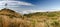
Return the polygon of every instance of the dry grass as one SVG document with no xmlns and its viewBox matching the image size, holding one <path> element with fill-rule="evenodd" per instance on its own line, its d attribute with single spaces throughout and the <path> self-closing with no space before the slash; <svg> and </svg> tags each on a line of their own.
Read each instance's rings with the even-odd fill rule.
<svg viewBox="0 0 60 27">
<path fill-rule="evenodd" d="M 2 9 L 4 10 L 0 10 L 0 27 L 56 27 L 60 27 L 59 24 L 60 26 L 60 13 L 58 12 L 59 13 L 54 12 L 53 14 L 53 11 L 51 15 L 51 13 L 44 13 L 46 12 L 39 13 L 41 12 L 28 14 L 23 15 L 23 18 L 20 14 L 8 9 L 9 10 L 5 9 L 7 10 Z M 55 16 L 55 14 L 56 14 L 56 15 Z M 52 24 L 52 25 L 51 26 L 51 24 Z M 56 25 L 57 25 L 58 26 L 56 26 Z"/>
<path fill-rule="evenodd" d="M 24 19 L 18 18 L 12 18 L 12 20 L 9 16 L 5 16 L 1 15 L 0 17 L 2 20 L 1 21 L 3 22 L 0 22 L 1 24 L 0 25 L 3 25 L 1 26 L 0 27 L 32 27 L 31 22 Z"/>
</svg>

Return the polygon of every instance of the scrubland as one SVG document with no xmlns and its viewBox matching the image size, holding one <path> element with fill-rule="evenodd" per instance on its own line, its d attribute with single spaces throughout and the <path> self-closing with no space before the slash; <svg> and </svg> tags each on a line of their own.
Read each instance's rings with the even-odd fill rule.
<svg viewBox="0 0 60 27">
<path fill-rule="evenodd" d="M 40 12 L 32 13 L 21 15 L 21 14 L 9 9 L 3 9 L 1 10 L 0 11 L 0 27 L 60 27 L 60 11 L 50 12 Z"/>
</svg>

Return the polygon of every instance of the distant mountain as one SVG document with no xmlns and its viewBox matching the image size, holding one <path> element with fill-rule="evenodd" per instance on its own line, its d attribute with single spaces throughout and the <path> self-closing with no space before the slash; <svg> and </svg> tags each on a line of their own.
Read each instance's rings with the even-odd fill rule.
<svg viewBox="0 0 60 27">
<path fill-rule="evenodd" d="M 60 10 L 24 10 L 26 11 L 22 11 L 21 13 L 26 14 L 32 13 L 41 12 L 39 13 L 44 12 L 58 12 Z"/>
<path fill-rule="evenodd" d="M 34 17 L 32 16 L 38 17 L 42 17 L 40 16 L 47 17 L 53 17 L 60 16 L 60 11 L 55 11 L 53 12 L 38 12 L 26 14 L 24 14 L 24 16 L 29 17 Z"/>
</svg>

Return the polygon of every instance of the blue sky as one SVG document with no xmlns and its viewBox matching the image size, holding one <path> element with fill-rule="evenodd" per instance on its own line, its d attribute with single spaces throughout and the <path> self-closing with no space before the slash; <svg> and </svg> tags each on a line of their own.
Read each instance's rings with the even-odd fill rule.
<svg viewBox="0 0 60 27">
<path fill-rule="evenodd" d="M 42 9 L 40 10 L 47 10 L 48 9 L 49 10 L 54 9 L 52 10 L 59 9 L 60 9 L 60 0 L 20 0 L 23 1 L 28 2 L 34 4 L 35 6 L 35 10 L 37 8 L 38 10 Z"/>
<path fill-rule="evenodd" d="M 38 12 L 42 11 L 40 12 L 51 11 L 60 11 L 60 0 L 0 0 L 1 1 L 11 1 L 14 3 L 12 3 L 8 2 L 9 6 L 7 7 L 11 8 L 16 11 L 24 13 L 34 12 Z M 13 1 L 16 1 L 20 3 L 21 4 L 18 4 L 14 2 Z M 10 4 L 14 5 L 13 7 L 10 6 Z M 17 4 L 15 5 L 13 4 Z M 24 3 L 21 3 L 22 2 Z M 1 6 L 0 5 L 0 7 L 1 7 Z M 15 6 L 16 6 L 16 7 L 15 8 Z"/>
<path fill-rule="evenodd" d="M 53 10 L 60 9 L 60 0 L 19 0 L 17 1 L 22 1 L 34 4 L 36 6 L 32 7 L 34 10 L 38 10 L 36 9 L 41 10 L 48 10 L 46 9 L 51 10 Z"/>
</svg>

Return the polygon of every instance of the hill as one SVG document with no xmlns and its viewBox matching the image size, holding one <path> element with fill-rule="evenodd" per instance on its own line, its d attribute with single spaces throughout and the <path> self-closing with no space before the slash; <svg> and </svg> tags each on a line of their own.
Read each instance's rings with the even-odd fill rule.
<svg viewBox="0 0 60 27">
<path fill-rule="evenodd" d="M 39 12 L 27 14 L 25 14 L 23 15 L 29 19 L 29 20 L 33 20 L 36 25 L 34 26 L 36 27 L 53 27 L 57 26 L 55 27 L 60 27 L 59 24 L 60 26 L 60 11 L 56 11 L 52 12 Z M 40 26 L 40 25 L 41 25 L 42 26 Z"/>
<path fill-rule="evenodd" d="M 29 17 L 35 16 L 38 17 L 38 16 L 41 17 L 39 16 L 50 17 L 56 17 L 60 16 L 60 11 L 55 11 L 57 12 L 53 11 L 55 12 L 38 12 L 34 13 L 24 14 L 24 16 Z"/>
<path fill-rule="evenodd" d="M 24 24 L 26 24 L 26 21 L 22 19 L 23 18 L 22 15 L 20 13 L 18 13 L 12 10 L 5 8 L 4 9 L 0 10 L 0 27 L 20 27 L 20 26 L 23 27 L 23 26 L 26 26 Z M 23 24 L 22 24 L 23 23 Z M 23 25 L 23 26 L 22 26 Z"/>
<path fill-rule="evenodd" d="M 5 9 L 0 10 L 0 15 L 10 16 L 11 17 L 15 17 L 19 18 L 23 16 L 21 14 L 9 9 L 3 8 Z"/>
<path fill-rule="evenodd" d="M 32 13 L 21 15 L 21 14 L 9 9 L 3 8 L 5 9 L 0 10 L 0 27 L 60 27 L 59 24 L 60 26 L 60 11 L 50 12 L 40 12 Z"/>
</svg>

